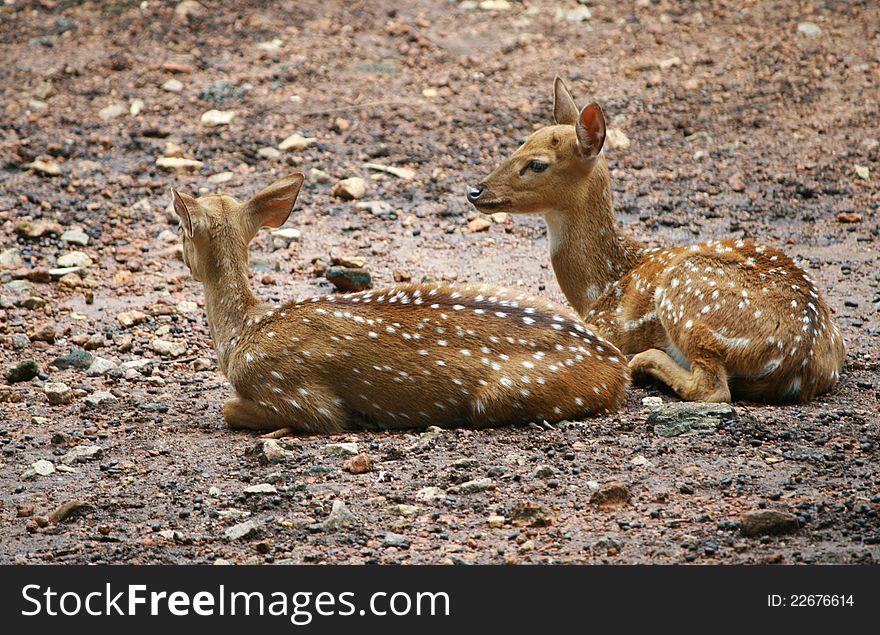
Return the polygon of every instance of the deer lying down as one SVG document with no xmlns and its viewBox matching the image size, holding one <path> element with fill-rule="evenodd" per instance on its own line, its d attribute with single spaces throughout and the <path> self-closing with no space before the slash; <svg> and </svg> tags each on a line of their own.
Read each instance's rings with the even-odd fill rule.
<svg viewBox="0 0 880 635">
<path fill-rule="evenodd" d="M 290 215 L 304 178 L 299 173 L 273 183 L 244 204 L 228 196 L 192 197 L 173 191 L 173 203 L 183 229 L 184 261 L 197 281 L 203 282 L 208 321 L 220 366 L 238 395 L 226 402 L 222 413 L 230 426 L 257 429 L 289 428 L 303 432 L 331 433 L 355 427 L 417 428 L 432 425 L 488 426 L 539 420 L 556 421 L 614 409 L 623 396 L 628 376 L 626 361 L 617 349 L 566 310 L 522 293 L 496 288 L 407 285 L 346 295 L 326 295 L 275 305 L 260 302 L 250 291 L 247 272 L 248 246 L 261 227 L 280 227 Z"/>
<path fill-rule="evenodd" d="M 632 373 L 654 376 L 687 400 L 729 401 L 732 397 L 768 402 L 805 401 L 831 388 L 837 381 L 845 355 L 843 340 L 824 301 L 820 298 L 814 280 L 781 251 L 742 240 L 712 241 L 680 248 L 648 249 L 621 234 L 613 214 L 608 166 L 601 152 L 605 137 L 605 120 L 599 105 L 592 103 L 580 111 L 560 78 L 555 79 L 554 124 L 537 131 L 479 185 L 468 189 L 468 200 L 485 212 L 542 213 L 547 221 L 552 264 L 561 289 L 575 310 L 632 358 L 629 364 Z"/>
</svg>

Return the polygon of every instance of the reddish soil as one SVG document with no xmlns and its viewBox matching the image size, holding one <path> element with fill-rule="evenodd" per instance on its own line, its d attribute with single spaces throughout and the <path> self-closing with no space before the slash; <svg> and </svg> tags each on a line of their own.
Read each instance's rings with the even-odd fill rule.
<svg viewBox="0 0 880 635">
<path fill-rule="evenodd" d="M 398 562 L 403 563 L 868 563 L 880 560 L 880 437 L 878 219 L 880 164 L 880 6 L 873 2 L 595 2 L 588 22 L 565 21 L 576 2 L 512 2 L 507 10 L 464 9 L 455 2 L 210 2 L 202 15 L 176 16 L 174 3 L 44 1 L 0 5 L 0 242 L 8 264 L 0 266 L 0 369 L 32 358 L 40 368 L 36 378 L 0 387 L 0 563 Z M 293 169 L 325 171 L 329 181 L 310 175 L 289 225 L 302 231 L 302 239 L 276 251 L 267 231 L 252 246 L 255 291 L 278 300 L 332 289 L 312 271 L 333 255 L 362 256 L 377 285 L 390 284 L 397 269 L 417 280 L 483 281 L 524 288 L 563 302 L 549 265 L 545 227 L 540 217 L 518 216 L 471 234 L 464 188 L 488 172 L 534 128 L 551 122 L 551 81 L 558 72 L 579 99 L 600 99 L 610 123 L 631 139 L 628 149 L 608 149 L 620 219 L 634 237 L 656 246 L 723 237 L 753 237 L 799 257 L 824 290 L 850 350 L 838 388 L 808 404 L 780 407 L 737 403 L 738 418 L 712 434 L 659 437 L 647 423 L 642 397 L 675 398 L 656 386 L 635 386 L 618 414 L 554 426 L 411 433 L 354 433 L 335 438 L 295 438 L 289 459 L 265 466 L 250 452 L 258 436 L 227 429 L 219 409 L 231 390 L 216 366 L 201 304 L 202 292 L 179 259 L 168 207 L 172 185 L 194 194 L 221 191 L 243 199 Z M 764 507 L 795 513 L 801 528 L 793 535 L 749 539 L 739 529 L 741 514 Z M 49 363 L 86 342 L 91 354 L 119 363 L 148 359 L 146 366 L 96 377 Z M 368 179 L 367 201 L 385 201 L 391 212 L 377 215 L 330 196 L 332 184 L 351 175 Z M 321 450 L 334 442 L 354 442 L 373 459 L 374 470 L 355 475 Z M 59 281 L 42 281 L 59 256 L 75 249 L 88 255 L 93 264 Z M 311 147 L 272 158 L 257 152 L 295 133 L 318 139 Z M 622 482 L 631 499 L 609 507 L 590 503 L 595 485 Z M 171 144 L 202 167 L 179 174 L 156 166 Z M 448 489 L 477 479 L 490 479 L 487 489 L 424 500 L 424 487 Z M 321 527 L 337 498 L 357 519 L 335 533 Z M 99 446 L 101 453 L 64 471 L 61 457 L 73 447 Z M 362 165 L 369 161 L 416 170 L 412 181 L 376 173 Z M 68 384 L 71 403 L 50 406 L 44 389 L 50 381 Z M 211 108 L 236 112 L 230 125 L 206 127 L 199 117 Z M 26 219 L 57 224 L 37 239 L 21 235 Z M 38 460 L 50 461 L 56 472 L 24 481 L 20 475 Z M 249 519 L 258 527 L 244 538 L 228 539 L 224 530 Z M 156 338 L 186 346 L 179 358 L 154 352 Z M 45 516 L 69 500 L 85 504 L 47 526 Z M 75 228 L 89 236 L 87 246 L 68 245 L 59 235 Z M 147 320 L 124 328 L 117 314 L 142 310 Z M 57 166 L 57 177 L 29 167 L 36 158 Z M 276 493 L 246 495 L 245 487 L 273 483 Z M 117 400 L 89 406 L 95 391 L 109 391 Z M 15 349 L 15 334 L 30 334 L 31 343 Z M 161 88 L 171 78 L 182 84 L 178 93 Z"/>
</svg>

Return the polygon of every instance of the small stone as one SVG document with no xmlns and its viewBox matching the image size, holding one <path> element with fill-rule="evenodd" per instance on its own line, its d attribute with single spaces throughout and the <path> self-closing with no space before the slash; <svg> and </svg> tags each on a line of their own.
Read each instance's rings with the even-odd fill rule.
<svg viewBox="0 0 880 635">
<path fill-rule="evenodd" d="M 736 419 L 736 413 L 733 407 L 727 404 L 692 402 L 673 402 L 663 404 L 652 411 L 647 418 L 647 423 L 652 426 L 656 435 L 667 437 L 678 436 L 685 433 L 709 434 L 714 433 L 719 425 L 724 422 Z"/>
<path fill-rule="evenodd" d="M 546 527 L 552 525 L 555 519 L 552 513 L 545 507 L 539 504 L 528 501 L 521 501 L 514 506 L 511 512 L 512 523 L 517 526 L 540 527 Z"/>
<path fill-rule="evenodd" d="M 498 11 L 498 12 L 511 10 L 512 6 L 508 0 L 483 0 L 479 5 L 479 9 L 486 11 Z"/>
<path fill-rule="evenodd" d="M 764 509 L 747 512 L 741 518 L 741 530 L 744 536 L 755 537 L 767 535 L 782 535 L 796 533 L 799 529 L 798 517 L 791 513 L 779 510 Z"/>
<path fill-rule="evenodd" d="M 66 384 L 59 382 L 50 382 L 45 384 L 44 391 L 48 399 L 50 405 L 61 405 L 69 403 L 73 400 L 73 391 Z"/>
<path fill-rule="evenodd" d="M 56 336 L 56 331 L 54 326 L 50 323 L 44 323 L 37 328 L 30 336 L 31 340 L 45 342 L 50 344 L 55 342 Z"/>
<path fill-rule="evenodd" d="M 277 440 L 271 439 L 264 439 L 259 441 L 249 453 L 256 455 L 259 462 L 263 465 L 276 464 L 291 459 L 295 458 L 296 454 L 284 448 Z"/>
<path fill-rule="evenodd" d="M 42 459 L 35 462 L 26 470 L 20 475 L 21 480 L 32 480 L 39 476 L 47 476 L 53 474 L 55 471 L 55 465 L 48 460 Z"/>
<path fill-rule="evenodd" d="M 373 469 L 373 462 L 370 456 L 364 452 L 345 461 L 342 466 L 343 469 L 353 474 L 363 474 L 369 472 Z"/>
<path fill-rule="evenodd" d="M 412 180 L 416 174 L 415 170 L 409 168 L 405 168 L 393 166 L 388 166 L 376 163 L 365 163 L 364 167 L 370 169 L 387 173 L 397 177 L 403 180 Z"/>
<path fill-rule="evenodd" d="M 229 540 L 240 540 L 251 536 L 257 533 L 260 527 L 260 523 L 255 520 L 247 520 L 247 521 L 240 523 L 226 529 L 224 532 L 225 537 Z"/>
<path fill-rule="evenodd" d="M 63 465 L 71 466 L 75 464 L 98 458 L 103 454 L 102 447 L 95 445 L 79 445 L 72 448 L 59 459 Z"/>
<path fill-rule="evenodd" d="M 335 197 L 345 200 L 354 200 L 362 198 L 366 192 L 366 182 L 361 177 L 351 177 L 337 182 L 331 190 L 330 194 Z"/>
<path fill-rule="evenodd" d="M 394 515 L 401 516 L 407 518 L 413 517 L 417 515 L 420 509 L 418 506 L 405 504 L 397 504 L 388 508 L 388 512 Z"/>
<path fill-rule="evenodd" d="M 226 171 L 224 172 L 217 173 L 208 177 L 208 182 L 215 184 L 220 184 L 225 183 L 229 181 L 235 176 L 233 172 Z"/>
<path fill-rule="evenodd" d="M 60 369 L 75 369 L 84 370 L 89 368 L 93 360 L 92 355 L 84 350 L 73 348 L 69 354 L 58 357 L 51 362 L 50 365 Z"/>
<path fill-rule="evenodd" d="M 145 108 L 145 103 L 142 99 L 136 98 L 131 101 L 129 105 L 129 113 L 132 117 L 136 117 Z"/>
<path fill-rule="evenodd" d="M 800 34 L 806 37 L 810 38 L 818 36 L 822 34 L 822 29 L 816 24 L 812 22 L 808 21 L 804 21 L 799 23 L 797 29 Z"/>
<path fill-rule="evenodd" d="M 14 230 L 16 234 L 28 238 L 40 238 L 47 234 L 61 234 L 60 226 L 55 223 L 43 221 L 39 222 L 35 222 L 28 220 L 24 220 L 16 223 Z"/>
<path fill-rule="evenodd" d="M 333 501 L 331 511 L 327 518 L 317 526 L 321 531 L 332 532 L 339 530 L 352 525 L 357 522 L 357 519 L 346 506 L 343 501 L 337 499 Z"/>
<path fill-rule="evenodd" d="M 51 280 L 60 281 L 68 276 L 82 272 L 82 267 L 61 267 L 47 270 Z"/>
<path fill-rule="evenodd" d="M 501 528 L 505 525 L 506 520 L 504 516 L 496 515 L 491 515 L 486 519 L 488 525 L 493 528 Z"/>
<path fill-rule="evenodd" d="M 321 452 L 324 456 L 335 457 L 341 457 L 354 456 L 358 455 L 358 444 L 352 442 L 350 443 L 331 443 L 326 445 L 321 448 Z"/>
<path fill-rule="evenodd" d="M 123 104 L 119 103 L 115 103 L 107 106 L 100 110 L 98 114 L 102 120 L 107 121 L 117 118 L 129 112 L 129 109 Z"/>
<path fill-rule="evenodd" d="M 744 177 L 742 173 L 734 173 L 728 180 L 728 184 L 733 191 L 737 192 L 741 192 L 745 190 L 745 186 Z"/>
<path fill-rule="evenodd" d="M 377 216 L 387 216 L 391 214 L 392 208 L 389 204 L 383 201 L 360 201 L 354 206 L 358 209 L 362 209 L 369 210 L 372 215 Z"/>
<path fill-rule="evenodd" d="M 92 260 L 87 253 L 80 251 L 70 251 L 65 254 L 58 257 L 57 263 L 59 267 L 78 267 L 82 269 L 86 269 L 92 266 Z"/>
<path fill-rule="evenodd" d="M 371 289 L 373 286 L 371 274 L 367 271 L 362 269 L 339 267 L 330 267 L 324 272 L 324 277 L 335 286 L 337 290 L 344 292 L 353 292 Z"/>
<path fill-rule="evenodd" d="M 626 485 L 616 481 L 612 481 L 602 485 L 591 497 L 590 502 L 602 509 L 616 509 L 625 505 L 630 501 L 630 493 Z"/>
<path fill-rule="evenodd" d="M 207 127 L 216 127 L 231 124 L 236 116 L 235 111 L 223 111 L 214 109 L 210 109 L 201 115 L 200 122 Z"/>
<path fill-rule="evenodd" d="M 529 539 L 524 542 L 517 548 L 520 553 L 527 553 L 533 551 L 535 548 L 535 544 L 533 540 Z"/>
<path fill-rule="evenodd" d="M 650 396 L 642 398 L 642 405 L 648 408 L 653 410 L 662 407 L 664 403 L 661 397 Z"/>
<path fill-rule="evenodd" d="M 175 306 L 178 313 L 182 315 L 187 315 L 194 314 L 199 312 L 199 307 L 197 303 L 193 301 L 187 300 L 183 300 Z"/>
<path fill-rule="evenodd" d="M 591 11 L 587 6 L 579 5 L 578 7 L 567 11 L 564 14 L 565 21 L 575 23 L 591 20 Z"/>
<path fill-rule="evenodd" d="M 10 248 L 0 252 L 0 266 L 9 266 L 14 267 L 23 264 L 23 261 L 17 248 Z"/>
<path fill-rule="evenodd" d="M 280 249 L 287 248 L 292 243 L 301 241 L 301 234 L 300 230 L 293 228 L 281 228 L 271 232 L 274 249 Z"/>
<path fill-rule="evenodd" d="M 149 316 L 141 311 L 131 310 L 119 314 L 115 317 L 123 327 L 127 328 L 144 322 L 148 320 Z"/>
<path fill-rule="evenodd" d="M 39 374 L 39 367 L 35 360 L 31 359 L 27 359 L 8 367 L 3 375 L 9 384 L 29 381 Z"/>
<path fill-rule="evenodd" d="M 118 402 L 117 398 L 109 392 L 105 391 L 96 391 L 85 398 L 86 405 L 90 407 L 97 407 L 105 403 Z"/>
<path fill-rule="evenodd" d="M 282 154 L 279 150 L 270 146 L 258 148 L 257 154 L 263 158 L 272 160 L 280 158 Z"/>
<path fill-rule="evenodd" d="M 489 215 L 489 216 L 493 223 L 498 224 L 503 224 L 507 222 L 510 217 L 508 213 L 504 212 L 497 212 Z"/>
<path fill-rule="evenodd" d="M 308 177 L 311 182 L 323 184 L 329 183 L 332 179 L 331 175 L 324 171 L 316 168 L 312 168 L 308 173 Z"/>
<path fill-rule="evenodd" d="M 37 159 L 30 163 L 27 167 L 45 176 L 58 176 L 61 174 L 61 170 L 58 164 L 53 161 L 45 161 Z"/>
<path fill-rule="evenodd" d="M 863 218 L 862 214 L 857 213 L 853 212 L 842 212 L 837 214 L 836 220 L 841 223 L 850 224 L 858 223 L 862 222 Z"/>
<path fill-rule="evenodd" d="M 183 90 L 184 86 L 182 82 L 175 78 L 169 79 L 161 85 L 162 90 L 173 93 L 179 93 Z"/>
<path fill-rule="evenodd" d="M 267 483 L 263 483 L 250 486 L 244 489 L 244 494 L 276 494 L 277 490 L 275 486 L 271 484 Z"/>
<path fill-rule="evenodd" d="M 864 180 L 870 180 L 870 172 L 869 167 L 856 164 L 854 166 L 854 171 L 858 177 Z"/>
<path fill-rule="evenodd" d="M 161 168 L 165 169 L 169 171 L 180 172 L 198 171 L 202 168 L 203 162 L 197 160 L 178 157 L 170 157 L 164 156 L 156 159 L 156 165 Z"/>
<path fill-rule="evenodd" d="M 533 473 L 533 477 L 538 478 L 549 478 L 555 476 L 555 470 L 551 467 L 547 465 L 542 465 L 537 467 Z"/>
<path fill-rule="evenodd" d="M 261 42 L 256 45 L 258 49 L 265 52 L 270 54 L 278 52 L 283 45 L 283 41 L 277 38 L 270 41 Z"/>
<path fill-rule="evenodd" d="M 105 375 L 117 368 L 117 364 L 107 359 L 97 356 L 92 361 L 90 365 L 86 371 L 86 375 L 90 377 L 96 377 Z"/>
<path fill-rule="evenodd" d="M 486 477 L 469 481 L 461 484 L 453 486 L 448 489 L 448 494 L 461 495 L 465 495 L 477 493 L 485 491 L 494 486 L 493 482 L 491 478 Z"/>
<path fill-rule="evenodd" d="M 398 269 L 393 270 L 393 280 L 398 283 L 402 283 L 411 282 L 412 278 L 412 274 L 404 270 Z"/>
<path fill-rule="evenodd" d="M 16 350 L 24 349 L 30 346 L 31 344 L 30 338 L 24 333 L 16 333 L 11 336 L 11 340 L 12 348 Z"/>
<path fill-rule="evenodd" d="M 467 225 L 467 230 L 472 233 L 487 231 L 491 227 L 492 223 L 485 218 L 481 217 L 477 217 L 470 221 Z"/>
<path fill-rule="evenodd" d="M 618 128 L 608 128 L 606 132 L 605 146 L 612 150 L 625 150 L 629 148 L 631 144 L 630 140 L 624 132 Z"/>
<path fill-rule="evenodd" d="M 157 353 L 164 356 L 179 357 L 185 354 L 188 349 L 186 344 L 178 342 L 174 342 L 160 339 L 155 339 L 151 345 L 153 350 Z"/>
<path fill-rule="evenodd" d="M 441 499 L 446 498 L 447 492 L 439 487 L 433 486 L 430 486 L 419 489 L 415 494 L 415 499 L 428 502 Z"/>
<path fill-rule="evenodd" d="M 282 141 L 278 146 L 278 150 L 283 152 L 300 151 L 305 149 L 313 144 L 317 143 L 318 139 L 314 137 L 304 137 L 298 134 L 293 134 Z"/>
<path fill-rule="evenodd" d="M 192 365 L 194 370 L 198 372 L 207 371 L 213 369 L 213 363 L 211 359 L 203 357 L 200 357 L 193 360 Z"/>
<path fill-rule="evenodd" d="M 61 241 L 64 242 L 81 246 L 86 246 L 89 242 L 89 237 L 84 231 L 71 229 L 64 232 L 61 236 Z"/>
<path fill-rule="evenodd" d="M 389 547 L 408 548 L 410 543 L 409 539 L 405 536 L 387 531 L 383 539 L 382 545 L 385 547 Z"/>
<path fill-rule="evenodd" d="M 202 4 L 195 0 L 184 0 L 175 7 L 175 15 L 178 19 L 187 20 L 191 17 L 201 17 L 207 14 L 208 11 Z"/>
</svg>

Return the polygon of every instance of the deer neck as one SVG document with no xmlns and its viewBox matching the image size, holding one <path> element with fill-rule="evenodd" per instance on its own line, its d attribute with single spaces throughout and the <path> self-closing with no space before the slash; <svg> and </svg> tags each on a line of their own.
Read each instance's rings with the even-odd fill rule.
<svg viewBox="0 0 880 635">
<path fill-rule="evenodd" d="M 237 253 L 234 246 L 218 245 L 212 256 L 204 282 L 206 310 L 209 328 L 218 357 L 219 366 L 225 373 L 228 358 L 241 337 L 250 308 L 259 303 L 250 289 L 247 270 L 247 247 L 240 250 L 244 253 Z"/>
<path fill-rule="evenodd" d="M 598 297 L 612 284 L 633 268 L 640 259 L 641 245 L 625 236 L 619 228 L 613 211 L 608 170 L 604 157 L 600 156 L 589 175 L 568 192 L 560 209 L 546 210 L 544 214 L 547 223 L 552 265 L 559 284 L 568 301 L 581 316 L 585 315 Z"/>
</svg>

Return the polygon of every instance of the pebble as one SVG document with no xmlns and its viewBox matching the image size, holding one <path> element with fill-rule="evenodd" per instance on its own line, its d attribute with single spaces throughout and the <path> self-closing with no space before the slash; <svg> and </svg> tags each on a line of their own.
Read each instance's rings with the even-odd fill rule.
<svg viewBox="0 0 880 635">
<path fill-rule="evenodd" d="M 11 336 L 11 342 L 13 349 L 20 350 L 29 347 L 31 344 L 30 338 L 26 334 L 22 333 L 16 333 Z"/>
<path fill-rule="evenodd" d="M 618 128 L 609 128 L 606 132 L 605 146 L 612 150 L 625 150 L 629 148 L 631 144 L 630 140 L 624 132 Z"/>
<path fill-rule="evenodd" d="M 329 183 L 332 179 L 331 175 L 324 171 L 316 168 L 309 169 L 308 175 L 309 181 L 315 183 L 324 184 Z"/>
<path fill-rule="evenodd" d="M 316 527 L 320 530 L 327 532 L 333 532 L 352 525 L 358 521 L 354 515 L 347 507 L 343 501 L 337 499 L 333 501 L 331 511 L 327 518 Z"/>
<path fill-rule="evenodd" d="M 79 445 L 72 448 L 60 458 L 60 462 L 64 465 L 70 466 L 79 463 L 94 459 L 100 457 L 103 453 L 102 447 L 95 445 Z"/>
<path fill-rule="evenodd" d="M 575 23 L 582 22 L 590 20 L 592 16 L 591 11 L 587 6 L 581 5 L 576 8 L 563 12 L 559 11 L 562 13 L 562 17 L 565 21 Z"/>
<path fill-rule="evenodd" d="M 275 486 L 271 484 L 267 483 L 263 483 L 250 486 L 244 489 L 244 494 L 276 494 L 277 490 Z"/>
<path fill-rule="evenodd" d="M 868 166 L 863 166 L 858 164 L 854 164 L 854 171 L 856 175 L 860 178 L 864 180 L 870 180 L 870 170 Z"/>
<path fill-rule="evenodd" d="M 511 519 L 513 524 L 517 526 L 540 527 L 546 527 L 552 525 L 556 518 L 552 514 L 545 506 L 529 501 L 521 501 L 516 504 L 511 511 Z"/>
<path fill-rule="evenodd" d="M 45 176 L 58 176 L 61 174 L 61 170 L 58 164 L 53 161 L 46 161 L 37 159 L 26 166 L 29 168 Z"/>
<path fill-rule="evenodd" d="M 179 93 L 183 90 L 184 86 L 182 82 L 175 78 L 171 78 L 164 82 L 161 86 L 162 90 L 169 92 L 175 93 Z"/>
<path fill-rule="evenodd" d="M 226 529 L 224 532 L 225 537 L 229 540 L 237 540 L 249 537 L 258 532 L 261 524 L 256 520 L 248 520 L 246 521 L 235 525 Z"/>
<path fill-rule="evenodd" d="M 806 37 L 810 38 L 818 36 L 822 34 L 822 29 L 816 24 L 812 22 L 808 21 L 804 21 L 799 23 L 797 29 L 800 34 Z"/>
<path fill-rule="evenodd" d="M 217 173 L 208 177 L 208 182 L 215 184 L 220 184 L 225 183 L 229 181 L 235 176 L 233 172 L 226 171 L 224 172 Z"/>
<path fill-rule="evenodd" d="M 61 241 L 64 242 L 81 246 L 87 246 L 90 239 L 86 233 L 80 230 L 71 229 L 64 232 L 61 236 Z"/>
<path fill-rule="evenodd" d="M 390 174 L 404 180 L 412 180 L 416 174 L 415 170 L 409 168 L 405 168 L 393 166 L 388 166 L 376 163 L 365 163 L 363 167 L 370 169 Z"/>
<path fill-rule="evenodd" d="M 144 322 L 148 320 L 149 316 L 141 311 L 133 310 L 129 311 L 123 312 L 116 316 L 117 321 L 124 327 L 128 328 Z"/>
<path fill-rule="evenodd" d="M 84 399 L 88 407 L 97 407 L 104 403 L 110 403 L 119 401 L 116 397 L 109 392 L 105 391 L 96 391 L 88 396 Z"/>
<path fill-rule="evenodd" d="M 59 267 L 78 267 L 85 269 L 92 266 L 92 260 L 87 253 L 80 251 L 70 251 L 58 257 L 57 263 Z"/>
<path fill-rule="evenodd" d="M 461 495 L 465 495 L 477 493 L 485 491 L 494 486 L 492 478 L 485 477 L 485 478 L 476 479 L 457 485 L 453 486 L 448 489 L 448 494 Z"/>
<path fill-rule="evenodd" d="M 410 543 L 409 538 L 403 535 L 391 532 L 387 532 L 383 539 L 382 546 L 389 547 L 408 548 Z"/>
<path fill-rule="evenodd" d="M 734 408 L 728 404 L 693 402 L 672 402 L 663 404 L 652 411 L 647 418 L 647 423 L 654 426 L 655 434 L 665 437 L 677 436 L 688 433 L 707 434 L 714 433 L 722 422 L 735 420 L 736 416 Z"/>
<path fill-rule="evenodd" d="M 66 384 L 59 382 L 47 382 L 44 387 L 44 391 L 48 399 L 50 405 L 61 405 L 69 403 L 73 400 L 73 391 Z"/>
<path fill-rule="evenodd" d="M 107 106 L 100 110 L 98 114 L 102 120 L 107 121 L 117 118 L 129 112 L 129 109 L 123 104 L 119 103 L 115 103 Z"/>
<path fill-rule="evenodd" d="M 753 537 L 771 535 L 781 535 L 795 533 L 799 530 L 799 524 L 797 516 L 786 511 L 765 509 L 746 512 L 741 518 L 741 530 L 744 536 Z"/>
<path fill-rule="evenodd" d="M 179 357 L 185 354 L 188 350 L 186 344 L 179 342 L 175 342 L 159 339 L 155 339 L 151 345 L 152 349 L 157 353 L 164 356 Z"/>
<path fill-rule="evenodd" d="M 415 499 L 428 502 L 445 498 L 447 495 L 447 491 L 435 486 L 428 486 L 418 490 L 415 495 Z"/>
<path fill-rule="evenodd" d="M 367 271 L 363 269 L 340 267 L 330 267 L 324 272 L 324 277 L 335 286 L 337 290 L 344 292 L 353 292 L 371 289 L 373 285 L 371 274 Z"/>
<path fill-rule="evenodd" d="M 505 517 L 500 515 L 489 515 L 486 520 L 488 525 L 493 528 L 502 528 L 506 521 Z"/>
<path fill-rule="evenodd" d="M 664 403 L 662 397 L 650 396 L 642 398 L 642 405 L 652 410 L 657 409 L 662 407 Z"/>
<path fill-rule="evenodd" d="M 109 373 L 118 367 L 117 364 L 109 360 L 96 355 L 86 371 L 86 376 L 95 377 L 105 375 Z"/>
<path fill-rule="evenodd" d="M 55 471 L 55 466 L 49 460 L 42 459 L 35 462 L 20 475 L 21 480 L 32 480 L 40 476 L 47 476 L 53 474 Z"/>
<path fill-rule="evenodd" d="M 198 372 L 201 371 L 207 371 L 212 369 L 214 365 L 211 359 L 203 357 L 199 357 L 193 361 L 192 365 L 194 370 Z"/>
<path fill-rule="evenodd" d="M 333 443 L 325 445 L 321 448 L 321 452 L 324 456 L 335 457 L 357 456 L 359 452 L 357 443 L 351 442 L 349 443 Z"/>
<path fill-rule="evenodd" d="M 387 216 L 391 214 L 392 208 L 389 204 L 383 201 L 360 201 L 354 206 L 358 209 L 362 209 L 370 211 L 371 214 L 375 216 Z"/>
<path fill-rule="evenodd" d="M 225 111 L 212 109 L 205 112 L 201 115 L 200 122 L 207 127 L 216 127 L 231 124 L 236 116 L 235 111 Z"/>
<path fill-rule="evenodd" d="M 625 505 L 629 502 L 631 496 L 628 488 L 625 484 L 615 481 L 611 481 L 602 485 L 591 497 L 590 502 L 602 509 L 616 509 Z"/>
<path fill-rule="evenodd" d="M 477 217 L 470 221 L 467 225 L 467 230 L 471 233 L 483 232 L 488 230 L 491 227 L 492 223 L 485 218 L 481 217 Z"/>
<path fill-rule="evenodd" d="M 313 144 L 317 143 L 318 139 L 314 137 L 305 137 L 298 134 L 294 134 L 284 139 L 278 146 L 278 150 L 283 152 L 300 151 L 305 149 Z"/>
<path fill-rule="evenodd" d="M 3 375 L 9 384 L 29 381 L 39 374 L 39 367 L 36 361 L 32 359 L 27 359 L 8 367 Z"/>
<path fill-rule="evenodd" d="M 56 358 L 50 362 L 50 365 L 60 369 L 75 369 L 84 370 L 89 368 L 93 361 L 92 355 L 85 350 L 74 348 L 67 354 Z"/>
<path fill-rule="evenodd" d="M 193 301 L 187 300 L 182 300 L 175 307 L 178 313 L 183 315 L 194 314 L 199 312 L 199 307 L 197 303 Z"/>
<path fill-rule="evenodd" d="M 345 461 L 342 466 L 343 469 L 353 474 L 363 474 L 369 472 L 373 469 L 373 462 L 371 457 L 365 453 L 361 453 Z"/>
<path fill-rule="evenodd" d="M 258 148 L 257 154 L 263 158 L 272 160 L 280 158 L 282 154 L 279 150 L 270 146 Z"/>
<path fill-rule="evenodd" d="M 417 515 L 420 509 L 418 506 L 405 504 L 397 504 L 388 508 L 388 512 L 394 515 L 405 517 L 413 517 Z"/>
<path fill-rule="evenodd" d="M 366 182 L 361 177 L 351 177 L 337 182 L 330 191 L 331 196 L 345 200 L 354 200 L 362 198 L 366 192 Z"/>
<path fill-rule="evenodd" d="M 512 8 L 512 4 L 507 0 L 484 0 L 479 3 L 479 9 L 486 11 L 507 11 Z"/>
<path fill-rule="evenodd" d="M 281 228 L 271 232 L 273 243 L 273 247 L 276 249 L 281 249 L 289 247 L 290 243 L 301 241 L 301 234 L 300 230 L 293 228 Z"/>
<path fill-rule="evenodd" d="M 57 280 L 59 281 L 67 276 L 71 274 L 77 274 L 83 271 L 81 267 L 74 266 L 72 267 L 62 267 L 54 268 L 47 271 L 51 279 Z"/>
<path fill-rule="evenodd" d="M 170 157 L 164 156 L 156 159 L 156 166 L 169 171 L 180 172 L 198 171 L 203 167 L 203 162 L 197 160 L 178 157 Z"/>
<path fill-rule="evenodd" d="M 17 248 L 10 248 L 0 252 L 0 265 L 11 266 L 15 266 L 23 264 L 23 261 Z"/>
</svg>

